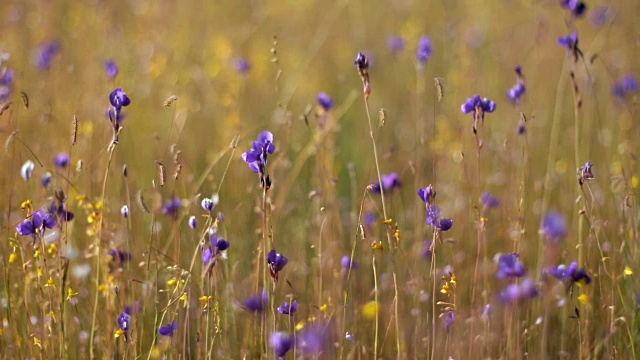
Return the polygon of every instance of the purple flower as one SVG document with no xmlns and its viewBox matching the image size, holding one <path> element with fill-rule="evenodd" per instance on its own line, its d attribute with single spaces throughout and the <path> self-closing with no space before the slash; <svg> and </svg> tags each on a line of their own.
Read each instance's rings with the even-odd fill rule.
<svg viewBox="0 0 640 360">
<path fill-rule="evenodd" d="M 513 303 L 522 301 L 533 298 L 538 296 L 539 292 L 534 282 L 531 278 L 525 278 L 519 283 L 513 283 L 508 285 L 506 289 L 502 290 L 499 295 L 499 299 L 504 303 Z"/>
<path fill-rule="evenodd" d="M 551 211 L 547 213 L 543 220 L 543 232 L 545 236 L 548 240 L 557 241 L 562 240 L 566 236 L 567 232 L 567 227 L 566 222 L 562 214 L 555 211 Z"/>
<path fill-rule="evenodd" d="M 250 72 L 251 68 L 250 64 L 246 59 L 242 58 L 238 58 L 234 60 L 234 66 L 235 70 L 241 74 L 246 75 Z"/>
<path fill-rule="evenodd" d="M 572 50 L 576 48 L 578 43 L 578 36 L 576 32 L 572 32 L 571 34 L 566 36 L 560 37 L 557 39 L 559 45 L 568 49 Z"/>
<path fill-rule="evenodd" d="M 207 265 L 211 260 L 213 258 L 214 254 L 213 250 L 209 247 L 208 247 L 203 251 L 202 258 L 203 264 Z"/>
<path fill-rule="evenodd" d="M 447 231 L 451 229 L 453 225 L 453 221 L 452 219 L 444 218 L 440 218 L 439 223 L 437 227 L 442 231 Z"/>
<path fill-rule="evenodd" d="M 114 60 L 110 59 L 112 60 L 107 60 L 105 63 L 105 68 L 109 79 L 115 79 L 118 74 L 119 70 L 117 65 Z"/>
<path fill-rule="evenodd" d="M 127 205 L 123 205 L 120 210 L 121 214 L 124 218 L 128 218 L 129 216 L 129 207 Z"/>
<path fill-rule="evenodd" d="M 400 36 L 394 35 L 387 38 L 387 44 L 389 48 L 392 53 L 396 53 L 401 51 L 405 49 L 406 41 Z"/>
<path fill-rule="evenodd" d="M 613 85 L 612 90 L 612 94 L 619 97 L 624 97 L 628 94 L 632 94 L 638 92 L 638 83 L 634 76 L 630 74 L 626 74 L 628 75 L 623 76 L 621 80 Z"/>
<path fill-rule="evenodd" d="M 112 258 L 113 263 L 122 264 L 131 260 L 131 255 L 129 252 L 117 249 L 110 249 L 109 248 L 108 253 Z"/>
<path fill-rule="evenodd" d="M 283 255 L 279 253 L 275 250 L 271 250 L 267 256 L 267 263 L 272 277 L 276 282 L 278 279 L 278 275 L 281 270 L 285 267 L 289 260 Z"/>
<path fill-rule="evenodd" d="M 50 184 L 52 180 L 52 175 L 50 172 L 46 172 L 43 176 L 41 180 L 41 183 L 43 187 L 47 188 Z"/>
<path fill-rule="evenodd" d="M 441 319 L 442 317 L 444 327 L 446 332 L 449 332 L 455 321 L 455 312 L 452 310 L 448 310 L 441 314 Z"/>
<path fill-rule="evenodd" d="M 217 248 L 218 252 L 226 250 L 230 247 L 230 243 L 226 240 L 224 239 L 220 239 L 216 241 L 215 246 Z"/>
<path fill-rule="evenodd" d="M 307 324 L 303 331 L 297 336 L 297 347 L 306 355 L 319 355 L 328 350 L 332 343 L 330 325 L 324 322 L 313 322 Z"/>
<path fill-rule="evenodd" d="M 110 120 L 110 122 L 114 123 L 114 126 L 120 127 L 120 126 L 126 118 L 127 116 L 122 110 L 118 111 L 116 111 L 114 107 L 109 107 L 105 113 L 106 117 L 106 118 Z"/>
<path fill-rule="evenodd" d="M 3 68 L 0 77 L 0 102 L 3 102 L 9 99 L 13 91 L 14 83 L 14 70 Z"/>
<path fill-rule="evenodd" d="M 416 57 L 420 65 L 424 65 L 432 56 L 432 49 L 431 42 L 430 38 L 426 36 L 422 36 L 419 41 L 417 50 Z"/>
<path fill-rule="evenodd" d="M 417 192 L 418 195 L 422 200 L 424 202 L 429 206 L 435 197 L 435 192 L 432 186 L 430 185 L 425 188 L 421 189 L 420 188 Z"/>
<path fill-rule="evenodd" d="M 360 74 L 361 72 L 361 75 L 363 71 L 367 71 L 369 67 L 369 62 L 367 58 L 363 53 L 359 52 L 354 62 Z"/>
<path fill-rule="evenodd" d="M 201 202 L 201 206 L 205 211 L 210 212 L 214 209 L 214 203 L 212 199 L 208 198 L 204 198 Z"/>
<path fill-rule="evenodd" d="M 122 88 L 116 88 L 115 90 L 111 92 L 109 98 L 111 105 L 115 108 L 116 112 L 120 112 L 121 108 L 130 105 L 130 100 L 126 93 L 124 92 Z"/>
<path fill-rule="evenodd" d="M 197 226 L 197 220 L 195 216 L 190 216 L 188 220 L 188 226 L 193 230 L 195 230 Z"/>
<path fill-rule="evenodd" d="M 584 166 L 583 166 L 578 169 L 579 171 L 579 175 L 581 185 L 584 181 L 595 179 L 592 170 L 593 165 L 591 162 L 587 161 Z"/>
<path fill-rule="evenodd" d="M 431 240 L 427 240 L 423 242 L 423 248 L 422 257 L 425 259 L 431 259 L 431 258 L 433 254 L 433 241 Z"/>
<path fill-rule="evenodd" d="M 22 236 L 35 235 L 38 230 L 42 228 L 43 222 L 42 213 L 38 212 L 33 213 L 30 219 L 26 219 L 21 222 L 16 228 L 17 233 Z"/>
<path fill-rule="evenodd" d="M 524 94 L 526 91 L 526 87 L 524 83 L 520 81 L 519 81 L 511 88 L 510 88 L 507 95 L 513 102 L 518 103 L 519 103 L 521 98 Z"/>
<path fill-rule="evenodd" d="M 562 7 L 571 11 L 571 12 L 575 17 L 579 17 L 585 14 L 587 8 L 585 3 L 581 1 L 577 0 L 562 0 L 561 3 Z"/>
<path fill-rule="evenodd" d="M 118 316 L 117 321 L 118 324 L 121 330 L 124 332 L 125 336 L 127 335 L 129 328 L 130 330 L 131 316 L 131 309 L 129 306 L 125 306 L 124 311 Z"/>
<path fill-rule="evenodd" d="M 162 205 L 162 214 L 175 218 L 177 217 L 182 204 L 181 203 L 181 199 L 178 197 L 174 197 Z"/>
<path fill-rule="evenodd" d="M 286 302 L 282 305 L 277 308 L 277 310 L 280 314 L 284 315 L 288 315 L 290 316 L 297 312 L 298 308 L 298 304 L 297 300 L 293 300 L 292 302 Z"/>
<path fill-rule="evenodd" d="M 35 164 L 32 160 L 27 160 L 22 166 L 20 172 L 21 177 L 26 181 L 30 179 L 35 168 Z"/>
<path fill-rule="evenodd" d="M 591 279 L 584 268 L 578 268 L 577 262 L 573 262 L 567 267 L 562 264 L 548 269 L 548 273 L 554 277 L 560 280 L 565 281 L 570 281 L 573 283 L 586 284 L 590 284 Z"/>
<path fill-rule="evenodd" d="M 475 95 L 471 98 L 467 98 L 466 102 L 461 105 L 461 112 L 465 113 L 465 114 L 473 112 L 476 117 L 479 114 L 482 118 L 485 112 L 491 113 L 495 111 L 496 107 L 496 103 L 492 101 L 487 98 L 482 98 L 478 95 Z"/>
<path fill-rule="evenodd" d="M 293 344 L 293 340 L 289 334 L 282 332 L 273 332 L 270 337 L 270 346 L 274 351 L 277 357 L 284 358 L 286 354 L 291 348 Z"/>
<path fill-rule="evenodd" d="M 519 254 L 517 253 L 510 254 L 501 255 L 498 260 L 498 266 L 497 277 L 501 279 L 512 277 L 521 277 L 526 274 L 526 270 L 523 264 L 518 260 Z"/>
<path fill-rule="evenodd" d="M 66 199 L 63 194 L 56 194 L 57 199 L 51 202 L 48 209 L 49 213 L 52 214 L 62 222 L 66 222 L 70 221 L 74 219 L 74 213 L 67 210 L 65 204 Z"/>
<path fill-rule="evenodd" d="M 381 175 L 382 187 L 385 191 L 389 191 L 395 188 L 401 188 L 402 184 L 397 173 L 394 172 L 388 175 L 384 174 Z M 380 184 L 381 183 L 377 183 L 372 186 L 372 191 L 376 193 L 381 193 Z"/>
<path fill-rule="evenodd" d="M 45 71 L 49 69 L 52 61 L 54 57 L 58 54 L 60 50 L 60 44 L 56 41 L 50 41 L 45 43 L 40 46 L 37 52 L 36 59 L 36 64 L 40 69 Z"/>
<path fill-rule="evenodd" d="M 164 325 L 159 327 L 158 331 L 159 335 L 166 336 L 172 336 L 174 333 L 178 328 L 178 324 L 177 320 L 175 320 L 170 324 Z"/>
<path fill-rule="evenodd" d="M 346 255 L 342 257 L 341 261 L 341 265 L 343 269 L 350 270 L 348 269 L 354 270 L 358 268 L 359 266 L 359 264 L 357 262 L 353 261 L 349 255 Z"/>
<path fill-rule="evenodd" d="M 440 208 L 435 205 L 431 205 L 427 207 L 427 214 L 426 223 L 434 227 L 437 227 L 440 218 L 441 212 Z"/>
<path fill-rule="evenodd" d="M 246 310 L 255 313 L 264 311 L 268 303 L 268 292 L 263 289 L 261 294 L 255 295 L 248 298 L 243 302 L 243 305 Z"/>
<path fill-rule="evenodd" d="M 597 28 L 601 27 L 611 19 L 611 12 L 608 6 L 599 6 L 591 11 L 590 21 L 593 26 Z"/>
<path fill-rule="evenodd" d="M 375 224 L 376 220 L 376 218 L 375 213 L 371 212 L 367 212 L 364 217 L 364 221 L 365 225 L 369 226 L 373 226 Z"/>
<path fill-rule="evenodd" d="M 320 106 L 326 111 L 330 110 L 333 107 L 334 103 L 332 98 L 328 96 L 329 95 L 325 92 L 320 92 L 317 97 L 317 101 Z"/>
<path fill-rule="evenodd" d="M 481 201 L 484 207 L 488 208 L 492 208 L 497 207 L 500 205 L 500 200 L 493 196 L 488 192 L 484 192 L 481 198 Z"/>
<path fill-rule="evenodd" d="M 249 166 L 252 171 L 259 174 L 261 186 L 267 190 L 271 184 L 269 178 L 266 174 L 267 159 L 268 155 L 273 154 L 276 148 L 273 142 L 273 134 L 268 131 L 264 131 L 259 134 L 257 141 L 254 141 L 252 149 L 242 154 L 242 158 Z"/>
<path fill-rule="evenodd" d="M 55 156 L 54 161 L 56 167 L 63 169 L 67 167 L 69 165 L 70 161 L 70 155 L 67 153 L 60 153 Z"/>
</svg>

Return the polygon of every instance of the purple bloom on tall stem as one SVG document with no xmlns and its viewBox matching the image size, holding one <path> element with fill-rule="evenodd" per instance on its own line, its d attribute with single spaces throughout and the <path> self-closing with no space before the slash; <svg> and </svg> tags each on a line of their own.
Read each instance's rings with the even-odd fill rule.
<svg viewBox="0 0 640 360">
<path fill-rule="evenodd" d="M 67 167 L 69 165 L 70 161 L 70 155 L 67 153 L 60 153 L 55 156 L 54 161 L 56 167 L 63 169 Z"/>
<path fill-rule="evenodd" d="M 277 283 L 278 279 L 278 275 L 281 270 L 285 267 L 289 260 L 283 255 L 279 253 L 275 250 L 271 250 L 267 256 L 267 263 L 272 277 Z"/>
<path fill-rule="evenodd" d="M 287 301 L 277 308 L 278 312 L 283 315 L 287 315 L 291 316 L 298 311 L 298 304 L 297 300 L 294 300 L 290 302 Z"/>
<path fill-rule="evenodd" d="M 499 295 L 499 299 L 504 303 L 513 303 L 522 301 L 533 298 L 538 296 L 539 292 L 534 282 L 531 278 L 525 278 L 519 283 L 513 283 L 508 285 L 506 289 L 502 290 Z"/>
<path fill-rule="evenodd" d="M 246 310 L 255 313 L 264 311 L 268 303 L 268 293 L 264 288 L 261 293 L 262 294 L 255 295 L 248 298 L 243 302 L 243 305 Z"/>
<path fill-rule="evenodd" d="M 418 46 L 416 53 L 416 58 L 422 67 L 432 56 L 432 47 L 430 38 L 427 36 L 422 36 L 419 41 Z"/>
<path fill-rule="evenodd" d="M 188 226 L 193 230 L 195 230 L 197 226 L 197 220 L 195 216 L 190 216 L 188 220 Z"/>
<path fill-rule="evenodd" d="M 56 41 L 50 41 L 41 45 L 38 50 L 36 57 L 36 64 L 40 69 L 45 71 L 50 69 L 51 62 L 55 56 L 59 53 L 60 49 L 60 44 Z"/>
<path fill-rule="evenodd" d="M 515 103 L 518 104 L 521 98 L 526 91 L 526 87 L 524 82 L 524 78 L 521 66 L 517 64 L 515 70 L 517 77 L 517 83 L 511 88 L 509 90 L 507 94 L 510 99 Z"/>
<path fill-rule="evenodd" d="M 123 205 L 120 210 L 121 214 L 125 219 L 129 217 L 129 207 L 127 205 Z"/>
<path fill-rule="evenodd" d="M 395 188 L 401 188 L 402 184 L 397 173 L 394 173 L 388 174 L 382 174 L 381 177 L 382 183 L 382 187 L 385 191 L 389 191 Z M 381 193 L 380 183 L 377 183 L 372 186 L 372 191 L 376 193 Z"/>
<path fill-rule="evenodd" d="M 269 155 L 274 153 L 276 149 L 275 144 L 273 144 L 273 134 L 268 131 L 263 131 L 253 143 L 252 149 L 242 154 L 242 158 L 249 166 L 252 171 L 259 174 L 261 185 L 264 189 L 268 189 L 271 185 L 269 177 L 266 174 L 267 159 Z"/>
<path fill-rule="evenodd" d="M 10 69 L 2 68 L 0 75 L 0 102 L 3 102 L 9 99 L 13 91 L 14 83 L 14 71 Z"/>
<path fill-rule="evenodd" d="M 577 46 L 578 42 L 578 36 L 576 32 L 572 32 L 570 35 L 559 37 L 557 41 L 559 45 L 566 48 L 571 50 L 575 48 Z"/>
<path fill-rule="evenodd" d="M 561 3 L 562 7 L 569 10 L 575 17 L 579 17 L 585 14 L 587 8 L 585 3 L 579 0 L 562 0 Z"/>
<path fill-rule="evenodd" d="M 444 327 L 446 332 L 449 332 L 451 328 L 455 322 L 455 312 L 452 310 L 446 310 L 445 312 L 441 314 L 441 319 L 442 317 Z"/>
<path fill-rule="evenodd" d="M 567 234 L 567 227 L 566 222 L 562 214 L 555 211 L 551 211 L 546 214 L 543 220 L 543 224 L 542 229 L 545 236 L 548 240 L 554 241 L 558 241 L 563 239 Z"/>
<path fill-rule="evenodd" d="M 115 90 L 110 93 L 109 99 L 111 104 L 116 110 L 118 112 L 122 109 L 120 108 L 130 105 L 130 100 L 126 93 L 124 92 L 122 88 L 116 88 Z"/>
<path fill-rule="evenodd" d="M 371 90 L 370 81 L 368 71 L 369 66 L 369 62 L 367 58 L 363 53 L 359 52 L 354 62 L 363 83 L 363 92 L 366 100 L 370 94 Z"/>
<path fill-rule="evenodd" d="M 554 277 L 560 280 L 565 281 L 569 281 L 573 283 L 577 283 L 581 285 L 588 285 L 591 281 L 590 277 L 584 268 L 578 268 L 577 262 L 573 262 L 567 267 L 562 264 L 548 269 L 548 273 Z"/>
<path fill-rule="evenodd" d="M 173 198 L 163 204 L 161 212 L 165 215 L 175 218 L 177 217 L 182 204 L 181 201 L 182 200 L 178 197 L 173 197 Z"/>
<path fill-rule="evenodd" d="M 357 262 L 353 261 L 349 255 L 346 255 L 342 257 L 341 261 L 341 265 L 343 269 L 350 270 L 348 269 L 354 270 L 358 268 L 359 266 L 359 264 Z"/>
<path fill-rule="evenodd" d="M 178 328 L 178 324 L 177 320 L 175 320 L 170 324 L 160 326 L 158 331 L 159 335 L 166 336 L 172 336 L 174 333 Z"/>
<path fill-rule="evenodd" d="M 38 212 L 34 212 L 30 219 L 26 219 L 21 222 L 16 228 L 17 233 L 22 236 L 35 235 L 38 230 L 42 228 L 43 222 L 42 213 Z"/>
<path fill-rule="evenodd" d="M 472 98 L 468 98 L 461 106 L 461 112 L 466 114 L 473 113 L 473 120 L 474 118 L 473 128 L 474 134 L 477 133 L 477 122 L 483 122 L 485 113 L 491 113 L 495 111 L 496 107 L 496 103 L 492 101 L 487 98 L 482 98 L 478 95 L 474 95 Z"/>
<path fill-rule="evenodd" d="M 117 321 L 118 325 L 124 333 L 126 339 L 126 337 L 130 328 L 131 318 L 131 307 L 127 306 L 126 305 L 123 312 L 118 316 Z"/>
<path fill-rule="evenodd" d="M 418 195 L 422 200 L 424 202 L 429 206 L 435 197 L 435 192 L 432 186 L 430 185 L 425 188 L 421 189 L 420 188 L 417 192 Z"/>
<path fill-rule="evenodd" d="M 293 340 L 289 334 L 282 332 L 273 332 L 270 337 L 270 345 L 273 350 L 278 358 L 284 358 L 286 354 L 291 348 L 293 344 Z"/>
<path fill-rule="evenodd" d="M 497 277 L 501 279 L 512 277 L 521 277 L 526 274 L 526 270 L 523 264 L 519 260 L 519 254 L 515 253 L 509 254 L 501 255 L 498 260 L 498 266 Z"/>
<path fill-rule="evenodd" d="M 41 183 L 43 187 L 47 188 L 51 183 L 52 179 L 52 175 L 50 172 L 46 172 L 43 176 L 41 180 Z"/>
<path fill-rule="evenodd" d="M 638 92 L 638 82 L 634 76 L 630 74 L 626 74 L 628 75 L 623 76 L 621 80 L 613 85 L 612 90 L 612 94 L 619 97 L 624 97 L 628 94 L 632 94 Z"/>
<path fill-rule="evenodd" d="M 112 261 L 118 264 L 122 264 L 131 260 L 131 255 L 129 252 L 113 248 L 115 249 L 110 249 L 108 250 L 108 254 L 112 257 Z"/>
<path fill-rule="evenodd" d="M 214 203 L 212 199 L 208 198 L 204 198 L 201 202 L 201 206 L 205 211 L 210 212 L 214 209 Z"/>
<path fill-rule="evenodd" d="M 320 92 L 317 97 L 317 101 L 320 106 L 326 111 L 330 110 L 333 107 L 334 103 L 332 98 L 325 92 Z"/>
<path fill-rule="evenodd" d="M 105 63 L 105 69 L 107 73 L 108 78 L 113 80 L 114 79 L 115 79 L 118 74 L 119 70 L 117 65 L 115 61 L 111 59 L 112 60 L 107 60 Z"/>
</svg>

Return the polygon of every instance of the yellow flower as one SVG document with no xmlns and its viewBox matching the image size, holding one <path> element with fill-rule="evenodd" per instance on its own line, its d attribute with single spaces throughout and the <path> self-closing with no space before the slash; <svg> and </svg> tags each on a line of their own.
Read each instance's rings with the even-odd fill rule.
<svg viewBox="0 0 640 360">
<path fill-rule="evenodd" d="M 322 304 L 319 308 L 319 310 L 323 312 L 327 310 L 328 309 L 328 305 L 326 304 Z"/>
<path fill-rule="evenodd" d="M 633 275 L 633 271 L 629 266 L 625 266 L 624 272 L 624 276 L 627 277 Z"/>
<path fill-rule="evenodd" d="M 305 326 L 305 322 L 303 321 L 299 321 L 301 322 L 297 323 L 295 327 L 296 331 L 300 331 L 300 330 L 304 329 Z"/>
<path fill-rule="evenodd" d="M 74 297 L 78 295 L 79 294 L 70 287 L 67 290 L 67 300 L 71 301 Z"/>
<path fill-rule="evenodd" d="M 117 329 L 114 335 L 115 338 L 121 337 L 120 336 L 124 335 L 124 331 L 121 329 Z"/>
<path fill-rule="evenodd" d="M 32 201 L 28 199 L 21 203 L 21 208 L 22 210 L 26 210 L 26 209 L 30 210 L 32 205 Z"/>
<path fill-rule="evenodd" d="M 387 225 L 388 225 L 392 224 L 393 220 L 391 219 L 387 219 L 382 222 Z"/>
<path fill-rule="evenodd" d="M 587 304 L 589 301 L 589 296 L 586 294 L 580 294 L 582 295 L 578 296 L 578 300 L 583 304 Z"/>
<path fill-rule="evenodd" d="M 54 287 L 55 289 L 55 284 L 53 279 L 50 276 L 45 285 L 45 287 Z"/>
<path fill-rule="evenodd" d="M 167 283 L 169 286 L 173 286 L 173 285 L 177 284 L 177 280 L 175 279 L 171 279 L 167 281 Z"/>
<path fill-rule="evenodd" d="M 9 263 L 11 263 L 15 262 L 18 258 L 18 254 L 14 252 L 10 254 L 9 259 Z"/>
<path fill-rule="evenodd" d="M 364 317 L 369 319 L 373 319 L 378 312 L 378 306 L 377 302 L 373 301 L 370 301 L 362 306 L 362 313 Z"/>
<path fill-rule="evenodd" d="M 188 297 L 186 293 L 184 293 L 180 298 L 180 299 L 183 303 L 183 307 L 186 307 L 188 299 Z"/>
</svg>

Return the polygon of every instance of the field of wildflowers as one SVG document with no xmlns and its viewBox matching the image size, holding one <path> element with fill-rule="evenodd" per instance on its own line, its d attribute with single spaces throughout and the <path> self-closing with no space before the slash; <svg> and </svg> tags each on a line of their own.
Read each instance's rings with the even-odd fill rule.
<svg viewBox="0 0 640 360">
<path fill-rule="evenodd" d="M 338 0 L 329 4 L 309 1 L 221 2 L 121 1 L 7 1 L 0 5 L 0 104 L 1 218 L 0 353 L 7 359 L 630 359 L 640 356 L 639 169 L 637 162 L 640 34 L 638 1 L 380 1 Z"/>
</svg>

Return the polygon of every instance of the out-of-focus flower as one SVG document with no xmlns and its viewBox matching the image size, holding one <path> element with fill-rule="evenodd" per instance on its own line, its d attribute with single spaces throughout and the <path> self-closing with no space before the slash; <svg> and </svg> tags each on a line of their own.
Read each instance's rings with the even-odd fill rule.
<svg viewBox="0 0 640 360">
<path fill-rule="evenodd" d="M 205 211 L 210 212 L 214 209 L 214 203 L 212 199 L 208 198 L 204 198 L 201 202 L 201 206 Z"/>
<path fill-rule="evenodd" d="M 333 108 L 334 102 L 332 98 L 325 92 L 320 92 L 317 97 L 317 101 L 320 106 L 326 111 L 331 110 L 329 109 Z"/>
<path fill-rule="evenodd" d="M 129 216 L 129 207 L 127 205 L 123 205 L 121 208 L 120 212 L 121 214 L 124 218 L 128 218 Z"/>
<path fill-rule="evenodd" d="M 433 241 L 431 240 L 427 240 L 423 242 L 423 246 L 422 257 L 425 259 L 431 259 L 431 258 L 433 255 Z"/>
<path fill-rule="evenodd" d="M 419 40 L 417 49 L 416 54 L 416 58 L 419 64 L 423 66 L 432 56 L 432 47 L 430 38 L 427 36 L 422 36 Z"/>
<path fill-rule="evenodd" d="M 190 216 L 188 220 L 188 225 L 192 230 L 196 229 L 197 225 L 197 220 L 195 216 Z"/>
<path fill-rule="evenodd" d="M 178 197 L 174 197 L 162 205 L 162 213 L 165 215 L 175 218 L 177 217 L 182 204 L 181 199 Z"/>
<path fill-rule="evenodd" d="M 351 269 L 352 270 L 358 269 L 359 265 L 357 262 L 353 261 L 349 255 L 346 255 L 342 257 L 341 262 L 342 268 L 347 270 Z"/>
<path fill-rule="evenodd" d="M 432 226 L 441 230 L 442 231 L 446 231 L 450 230 L 453 225 L 453 220 L 446 218 L 441 218 L 441 211 L 439 207 L 435 205 L 431 205 L 427 207 L 427 214 L 426 223 Z"/>
<path fill-rule="evenodd" d="M 119 70 L 117 65 L 115 61 L 111 59 L 112 60 L 107 60 L 105 63 L 105 69 L 107 73 L 108 78 L 113 80 L 114 79 L 115 79 L 118 74 Z"/>
<path fill-rule="evenodd" d="M 568 280 L 573 283 L 577 283 L 581 285 L 587 285 L 591 283 L 591 279 L 584 268 L 578 268 L 577 262 L 573 262 L 567 267 L 562 264 L 548 269 L 548 273 L 554 277 L 558 279 L 563 281 Z"/>
<path fill-rule="evenodd" d="M 587 7 L 585 3 L 581 1 L 577 0 L 561 0 L 561 3 L 562 7 L 568 10 L 576 17 L 580 17 L 585 14 Z"/>
<path fill-rule="evenodd" d="M 501 255 L 498 260 L 498 266 L 497 277 L 501 279 L 512 277 L 521 277 L 526 274 L 526 270 L 523 264 L 518 260 L 519 254 L 515 253 L 510 254 Z"/>
<path fill-rule="evenodd" d="M 286 354 L 291 348 L 293 344 L 293 339 L 289 334 L 282 332 L 273 332 L 270 337 L 270 345 L 273 350 L 278 358 L 284 358 Z"/>
<path fill-rule="evenodd" d="M 130 328 L 131 318 L 131 307 L 127 306 L 126 305 L 123 312 L 118 316 L 117 321 L 118 325 L 125 336 L 126 339 L 126 337 Z"/>
<path fill-rule="evenodd" d="M 43 187 L 47 188 L 51 183 L 52 179 L 52 175 L 50 172 L 46 172 L 43 176 L 41 180 L 41 183 Z"/>
<path fill-rule="evenodd" d="M 393 189 L 402 187 L 402 184 L 397 173 L 394 172 L 390 174 L 381 174 L 382 187 L 385 191 L 389 191 Z M 381 193 L 380 183 L 375 183 L 377 184 L 372 185 L 372 191 L 376 193 Z"/>
<path fill-rule="evenodd" d="M 576 32 L 572 32 L 570 35 L 559 37 L 557 41 L 559 45 L 568 49 L 572 50 L 576 48 L 578 43 L 578 36 Z"/>
<path fill-rule="evenodd" d="M 248 298 L 243 302 L 243 305 L 246 310 L 252 312 L 263 312 L 266 307 L 268 303 L 268 293 L 264 288 L 261 293 L 262 294 L 255 295 Z"/>
<path fill-rule="evenodd" d="M 285 267 L 289 260 L 283 255 L 279 253 L 275 250 L 271 250 L 267 256 L 267 263 L 272 277 L 276 282 L 278 279 L 278 275 L 281 270 Z"/>
<path fill-rule="evenodd" d="M 484 192 L 481 198 L 481 201 L 484 207 L 488 208 L 492 208 L 497 207 L 500 205 L 500 200 L 493 196 L 488 192 Z"/>
<path fill-rule="evenodd" d="M 502 290 L 499 295 L 499 299 L 504 303 L 513 303 L 522 301 L 533 298 L 538 296 L 539 292 L 534 282 L 531 278 L 525 278 L 519 283 L 513 283 L 508 285 L 506 289 Z"/>
<path fill-rule="evenodd" d="M 555 211 L 551 211 L 546 214 L 543 220 L 543 227 L 542 229 L 545 236 L 548 240 L 554 241 L 558 241 L 563 239 L 567 234 L 567 227 L 566 222 L 563 216 L 559 213 Z"/>
<path fill-rule="evenodd" d="M 236 58 L 233 63 L 234 63 L 234 67 L 237 72 L 241 74 L 246 75 L 250 72 L 251 68 L 251 65 L 246 58 Z"/>
<path fill-rule="evenodd" d="M 60 44 L 56 41 L 50 41 L 41 45 L 37 51 L 35 62 L 39 69 L 44 70 L 44 71 L 49 70 L 52 61 L 54 57 L 58 54 L 60 50 Z"/>
<path fill-rule="evenodd" d="M 170 324 L 164 325 L 159 327 L 158 331 L 159 335 L 166 336 L 172 336 L 174 333 L 178 328 L 178 324 L 177 320 L 175 320 Z"/>
<path fill-rule="evenodd" d="M 317 355 L 324 354 L 330 350 L 330 347 L 333 342 L 330 324 L 320 321 L 316 321 L 307 324 L 305 327 L 297 337 L 297 348 L 306 356 Z"/>
<path fill-rule="evenodd" d="M 35 164 L 32 160 L 28 160 L 22 165 L 21 169 L 20 174 L 22 178 L 26 181 L 30 179 L 35 168 Z"/>
<path fill-rule="evenodd" d="M 590 21 L 593 26 L 597 28 L 601 27 L 611 20 L 612 14 L 611 9 L 607 6 L 601 6 L 594 8 L 591 12 Z"/>
<path fill-rule="evenodd" d="M 455 311 L 451 310 L 447 310 L 439 316 L 442 318 L 444 327 L 446 332 L 449 332 L 451 328 L 455 322 Z"/>
<path fill-rule="evenodd" d="M 55 156 L 54 161 L 56 167 L 63 169 L 67 167 L 70 162 L 70 155 L 67 153 L 60 153 Z"/>
<path fill-rule="evenodd" d="M 9 99 L 13 91 L 14 85 L 14 71 L 3 67 L 0 71 L 0 102 L 3 102 Z"/>
<path fill-rule="evenodd" d="M 297 300 L 294 300 L 290 302 L 287 301 L 277 308 L 277 310 L 280 314 L 287 315 L 291 316 L 292 315 L 298 311 L 298 304 Z"/>
<path fill-rule="evenodd" d="M 492 101 L 487 98 L 482 98 L 478 95 L 474 95 L 472 98 L 468 98 L 461 106 L 461 112 L 466 114 L 474 112 L 474 116 L 484 117 L 484 113 L 490 113 L 495 111 L 496 107 L 496 103 Z"/>
<path fill-rule="evenodd" d="M 401 36 L 395 35 L 387 38 L 387 45 L 389 49 L 392 53 L 397 53 L 403 50 L 404 50 L 405 46 L 406 46 L 406 42 Z"/>
<path fill-rule="evenodd" d="M 634 76 L 629 74 L 623 76 L 621 80 L 613 85 L 612 90 L 612 94 L 618 97 L 624 97 L 629 94 L 638 93 L 638 82 Z"/>
</svg>

